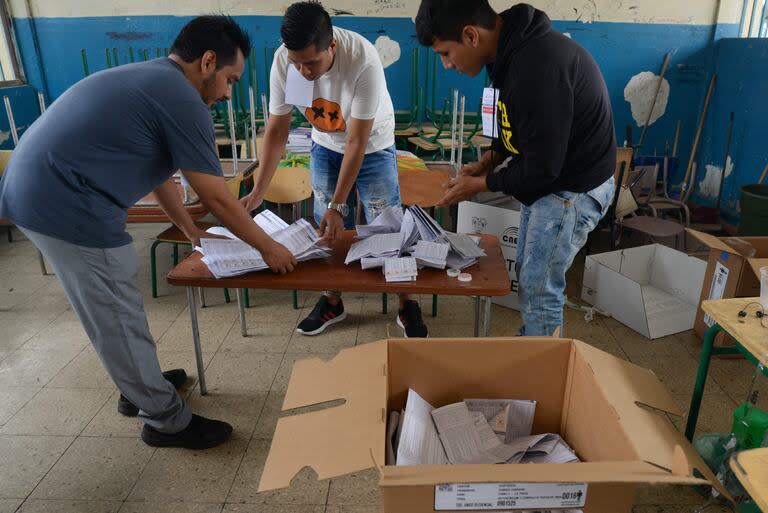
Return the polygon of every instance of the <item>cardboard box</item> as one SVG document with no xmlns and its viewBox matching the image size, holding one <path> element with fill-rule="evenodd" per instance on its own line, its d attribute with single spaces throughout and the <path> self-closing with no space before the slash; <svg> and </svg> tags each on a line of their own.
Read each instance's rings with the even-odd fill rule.
<svg viewBox="0 0 768 513">
<path fill-rule="evenodd" d="M 477 233 L 494 235 L 498 238 L 507 266 L 510 279 L 510 295 L 492 298 L 493 303 L 508 308 L 519 310 L 518 282 L 515 267 L 517 251 L 517 242 L 520 223 L 520 211 L 483 204 L 465 201 L 459 204 L 457 218 L 457 233 Z"/>
<path fill-rule="evenodd" d="M 583 280 L 582 299 L 648 338 L 653 339 L 692 329 L 707 266 L 705 262 L 663 245 L 656 244 L 640 247 L 587 256 Z"/>
<path fill-rule="evenodd" d="M 435 506 L 456 490 L 484 492 L 495 500 L 499 491 L 507 493 L 506 502 L 462 511 L 510 510 L 541 510 L 540 503 L 522 500 L 514 505 L 508 501 L 510 489 L 532 492 L 542 485 L 559 500 L 558 490 L 568 490 L 562 505 L 588 513 L 629 513 L 639 484 L 707 485 L 716 481 L 709 469 L 664 413 L 680 414 L 677 405 L 653 373 L 576 340 L 543 338 L 384 340 L 341 351 L 333 360 L 308 359 L 295 364 L 283 406 L 283 411 L 342 400 L 343 405 L 279 419 L 258 491 L 267 491 L 290 486 L 292 480 L 304 467 L 311 467 L 322 480 L 372 468 L 378 468 L 384 513 L 425 513 L 441 510 Z M 410 387 L 436 408 L 471 397 L 486 398 L 534 399 L 538 402 L 533 428 L 534 433 L 555 432 L 563 436 L 584 462 L 571 464 L 385 466 L 385 431 L 388 412 L 402 409 Z M 695 468 L 705 479 L 694 477 Z"/>
<path fill-rule="evenodd" d="M 719 238 L 709 234 L 692 230 L 687 230 L 690 235 L 710 248 L 706 274 L 701 291 L 699 304 L 694 327 L 695 332 L 701 339 L 713 321 L 707 317 L 701 308 L 701 302 L 708 299 L 724 299 L 742 297 L 760 297 L 759 269 L 768 265 L 768 237 L 744 237 L 740 238 L 728 237 Z M 736 345 L 734 341 L 721 332 L 715 340 L 715 346 L 719 347 Z"/>
</svg>

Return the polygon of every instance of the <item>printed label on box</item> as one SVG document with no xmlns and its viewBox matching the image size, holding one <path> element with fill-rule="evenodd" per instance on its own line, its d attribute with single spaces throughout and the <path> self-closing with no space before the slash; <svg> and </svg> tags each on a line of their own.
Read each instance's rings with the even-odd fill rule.
<svg viewBox="0 0 768 513">
<path fill-rule="evenodd" d="M 712 300 L 722 299 L 724 294 L 729 274 L 729 270 L 719 262 L 717 262 L 711 286 L 710 288 L 709 299 Z M 715 322 L 709 315 L 705 315 L 704 322 L 708 327 L 712 327 Z"/>
<path fill-rule="evenodd" d="M 463 484 L 444 484 L 435 486 L 435 510 L 440 511 L 484 510 L 498 510 L 507 508 L 540 510 L 542 509 L 583 507 L 586 503 L 587 491 L 587 484 L 561 483 L 465 483 Z"/>
</svg>

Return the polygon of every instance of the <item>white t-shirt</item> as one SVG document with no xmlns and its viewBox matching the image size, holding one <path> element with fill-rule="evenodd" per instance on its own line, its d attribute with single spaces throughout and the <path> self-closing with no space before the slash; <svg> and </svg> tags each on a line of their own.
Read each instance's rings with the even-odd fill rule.
<svg viewBox="0 0 768 513">
<path fill-rule="evenodd" d="M 382 63 L 375 47 L 361 35 L 344 29 L 334 27 L 334 34 L 337 44 L 334 64 L 328 72 L 315 81 L 312 107 L 298 106 L 312 126 L 312 141 L 337 153 L 344 153 L 350 119 L 375 120 L 365 152 L 369 154 L 391 147 L 394 143 L 394 131 L 395 123 L 393 106 L 387 87 Z M 275 54 L 270 76 L 270 114 L 283 115 L 290 113 L 294 106 L 285 104 L 285 92 L 288 67 L 294 65 L 289 62 L 287 50 L 283 44 Z"/>
</svg>

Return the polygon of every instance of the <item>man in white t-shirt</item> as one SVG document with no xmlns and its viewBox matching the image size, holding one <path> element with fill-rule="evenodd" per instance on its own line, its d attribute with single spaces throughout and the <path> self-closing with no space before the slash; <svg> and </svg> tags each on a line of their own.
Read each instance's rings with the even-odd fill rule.
<svg viewBox="0 0 768 513">
<path fill-rule="evenodd" d="M 312 125 L 311 175 L 314 192 L 314 215 L 323 237 L 333 240 L 345 229 L 354 228 L 354 213 L 357 191 L 367 222 L 371 223 L 384 208 L 401 205 L 394 138 L 394 110 L 387 88 L 383 67 L 375 47 L 359 34 L 332 26 L 330 16 L 319 2 L 302 1 L 292 4 L 286 11 L 281 27 L 282 46 L 275 53 L 270 79 L 270 115 L 253 192 L 242 201 L 250 211 L 260 205 L 278 164 L 288 138 L 294 103 Z M 328 291 L 324 293 L 309 316 L 298 325 L 297 332 L 315 336 L 346 317 L 340 293 Z M 417 302 L 401 294 L 397 321 L 408 337 L 427 337 L 427 331 Z M 312 86 L 301 88 L 301 81 L 314 81 Z"/>
</svg>

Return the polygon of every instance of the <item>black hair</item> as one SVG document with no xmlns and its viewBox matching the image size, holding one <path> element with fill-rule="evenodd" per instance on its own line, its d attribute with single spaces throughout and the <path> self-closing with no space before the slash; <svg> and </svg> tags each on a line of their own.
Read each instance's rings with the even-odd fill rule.
<svg viewBox="0 0 768 513">
<path fill-rule="evenodd" d="M 326 51 L 329 47 L 333 38 L 333 29 L 330 16 L 319 1 L 301 1 L 290 5 L 286 11 L 282 22 L 280 31 L 282 40 L 287 49 L 294 51 L 301 51 L 314 44 L 317 52 Z"/>
<path fill-rule="evenodd" d="M 184 26 L 173 43 L 171 53 L 176 54 L 186 62 L 193 62 L 203 56 L 206 51 L 215 51 L 217 58 L 217 68 L 232 64 L 236 61 L 237 48 L 243 53 L 244 59 L 249 56 L 251 48 L 250 38 L 246 31 L 235 22 L 232 17 L 221 15 L 208 15 L 195 18 Z"/>
<path fill-rule="evenodd" d="M 420 44 L 427 46 L 432 46 L 436 40 L 460 41 L 464 27 L 472 25 L 487 29 L 494 29 L 497 15 L 487 0 L 422 0 L 415 21 L 417 37 Z"/>
</svg>

